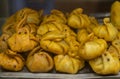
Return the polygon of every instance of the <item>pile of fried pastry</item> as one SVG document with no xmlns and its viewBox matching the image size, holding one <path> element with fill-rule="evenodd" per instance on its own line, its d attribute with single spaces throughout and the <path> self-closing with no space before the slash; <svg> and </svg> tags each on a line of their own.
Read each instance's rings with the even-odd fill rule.
<svg viewBox="0 0 120 79">
<path fill-rule="evenodd" d="M 120 70 L 120 1 L 116 1 L 112 4 L 111 8 L 110 17 L 104 17 L 103 19 L 103 23 L 99 23 L 97 19 L 93 16 L 90 16 L 84 13 L 82 8 L 78 8 L 73 10 L 69 13 L 66 13 L 66 14 L 61 11 L 54 9 L 52 10 L 50 14 L 46 15 L 43 15 L 43 10 L 37 11 L 29 8 L 25 8 L 20 10 L 8 18 L 2 27 L 2 33 L 0 37 L 0 67 L 3 69 L 11 71 L 21 71 L 25 67 L 27 68 L 29 72 L 48 72 L 54 69 L 58 72 L 68 73 L 71 74 L 75 74 L 85 67 L 85 62 L 89 63 L 90 66 L 95 73 L 102 75 L 114 74 L 118 74 Z"/>
</svg>

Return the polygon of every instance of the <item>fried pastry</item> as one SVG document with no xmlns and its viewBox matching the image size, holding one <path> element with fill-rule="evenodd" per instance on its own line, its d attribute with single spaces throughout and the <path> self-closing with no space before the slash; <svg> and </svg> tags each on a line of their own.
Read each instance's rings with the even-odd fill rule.
<svg viewBox="0 0 120 79">
<path fill-rule="evenodd" d="M 26 52 L 32 50 L 36 45 L 37 47 L 38 42 L 36 37 L 32 34 L 31 34 L 27 28 L 25 27 L 18 29 L 18 31 L 11 36 L 8 40 L 8 44 L 10 48 L 14 51 L 19 52 Z"/>
<path fill-rule="evenodd" d="M 64 41 L 69 45 L 69 49 L 68 54 L 69 55 L 72 57 L 77 57 L 78 58 L 79 57 L 78 52 L 79 47 L 80 45 L 78 41 L 77 40 L 77 34 L 71 29 L 67 26 L 64 26 L 62 33 L 65 35 Z"/>
<path fill-rule="evenodd" d="M 115 47 L 117 46 L 112 45 L 108 48 L 108 52 L 113 53 L 117 56 L 118 56 L 119 60 L 119 65 L 120 63 L 120 52 L 118 48 Z M 120 71 L 120 66 L 119 69 Z"/>
<path fill-rule="evenodd" d="M 112 45 L 116 50 L 120 58 L 120 39 L 115 39 L 117 40 L 112 41 Z"/>
<path fill-rule="evenodd" d="M 85 28 L 89 26 L 90 22 L 88 15 L 84 14 L 83 13 L 83 9 L 81 8 L 76 8 L 78 9 L 74 9 L 70 14 L 68 18 L 68 20 L 67 24 L 71 27 L 76 29 L 81 28 Z"/>
<path fill-rule="evenodd" d="M 79 53 L 78 55 L 79 51 L 78 53 L 79 47 L 80 45 L 78 41 L 75 40 L 77 39 L 73 36 L 67 36 L 69 37 L 65 38 L 65 41 L 68 45 L 69 46 L 68 55 L 72 57 L 79 58 Z"/>
<path fill-rule="evenodd" d="M 79 29 L 77 33 L 77 39 L 82 46 L 85 42 L 86 42 L 90 40 L 94 39 L 95 35 L 94 37 L 94 33 L 90 33 L 86 30 L 88 29 Z"/>
<path fill-rule="evenodd" d="M 23 58 L 20 54 L 16 54 L 18 53 L 12 51 L 8 49 L 9 50 L 3 51 L 5 52 L 0 53 L 0 58 L 1 62 L 0 60 L 0 66 L 4 69 L 11 71 L 18 71 L 22 70 L 24 66 L 24 62 L 25 62 Z"/>
<path fill-rule="evenodd" d="M 85 61 L 81 59 L 81 60 L 74 58 L 73 58 L 68 55 L 56 55 L 54 58 L 55 67 L 56 71 L 61 72 L 73 74 L 77 73 L 77 72 L 85 66 L 84 62 Z"/>
<path fill-rule="evenodd" d="M 67 25 L 64 25 L 60 27 L 64 27 L 60 29 L 62 30 L 58 29 L 60 30 L 55 30 L 59 28 L 54 29 L 50 31 L 49 32 L 47 28 L 46 32 L 41 33 L 43 32 L 41 32 L 42 30 L 42 28 L 40 32 L 40 29 L 38 34 L 42 35 L 40 42 L 41 47 L 45 50 L 46 50 L 55 54 L 64 54 L 68 53 L 69 55 L 73 57 L 78 56 L 79 42 L 77 42 L 76 37 L 77 36 Z M 50 29 L 52 29 L 51 27 Z"/>
<path fill-rule="evenodd" d="M 93 29 L 93 31 L 97 37 L 98 36 L 100 38 L 102 38 L 106 40 L 107 41 L 113 41 L 117 36 L 118 31 L 117 28 L 114 27 L 112 23 L 111 23 L 109 18 L 104 18 L 103 22 L 104 20 L 104 24 L 97 27 Z"/>
<path fill-rule="evenodd" d="M 41 38 L 41 36 L 42 36 L 47 33 L 49 32 L 56 31 L 62 31 L 63 30 L 63 26 L 66 26 L 64 24 L 58 23 L 54 21 L 46 21 L 48 22 L 41 23 L 41 24 L 38 29 L 37 32 L 38 37 Z"/>
<path fill-rule="evenodd" d="M 96 71 L 97 74 L 104 75 L 117 74 L 119 73 L 120 66 L 119 61 L 119 59 L 117 55 L 113 52 L 110 53 L 109 51 L 105 51 L 101 56 L 91 60 L 89 60 L 89 63 L 95 73 Z"/>
<path fill-rule="evenodd" d="M 118 39 L 120 39 L 120 31 L 118 31 L 117 36 L 115 40 Z"/>
<path fill-rule="evenodd" d="M 67 53 L 69 48 L 68 44 L 64 41 L 65 35 L 64 36 L 61 32 L 55 31 L 51 32 L 50 32 L 46 34 L 41 38 L 40 45 L 44 50 L 51 52 L 55 54 L 66 54 Z"/>
<path fill-rule="evenodd" d="M 17 12 L 16 13 L 16 21 L 18 22 L 22 20 L 23 18 L 24 17 L 28 17 L 26 19 L 26 23 L 32 23 L 38 25 L 40 22 L 40 16 L 38 12 L 32 9 L 28 8 L 24 8 L 22 9 Z"/>
<path fill-rule="evenodd" d="M 94 39 L 90 41 L 87 41 L 84 45 L 80 46 L 79 50 L 79 54 L 83 59 L 88 60 L 93 59 L 99 56 L 106 50 L 107 46 L 107 44 L 105 40 L 101 39 Z"/>
<path fill-rule="evenodd" d="M 5 23 L 3 25 L 1 31 L 2 29 L 2 33 L 5 33 L 11 35 L 15 32 L 14 26 L 15 22 L 15 15 L 14 15 L 10 16 L 10 17 L 6 19 Z"/>
<path fill-rule="evenodd" d="M 37 47 L 31 51 L 28 56 L 26 61 L 26 65 L 29 71 L 32 72 L 47 72 L 51 70 L 54 66 L 54 63 L 52 58 L 49 54 L 39 47 Z"/>
<path fill-rule="evenodd" d="M 99 24 L 98 20 L 94 17 L 89 16 L 90 22 L 89 28 L 88 26 L 86 29 L 89 33 L 93 32 L 93 29 L 98 26 L 99 26 Z"/>
<path fill-rule="evenodd" d="M 43 22 L 50 21 L 54 21 L 58 23 L 63 23 L 64 25 L 67 21 L 65 16 L 64 13 L 59 10 L 55 9 L 51 10 L 51 12 L 49 15 L 45 15 L 43 21 Z"/>
<path fill-rule="evenodd" d="M 112 24 L 120 30 L 120 2 L 119 1 L 115 1 L 112 5 L 111 7 L 110 16 Z"/>
<path fill-rule="evenodd" d="M 10 36 L 11 35 L 6 34 L 2 34 L 0 37 L 0 52 L 6 51 L 8 49 L 8 45 L 7 41 Z"/>
<path fill-rule="evenodd" d="M 2 33 L 6 33 L 11 35 L 16 32 L 16 28 L 19 23 L 20 21 L 21 23 L 21 19 L 22 21 L 24 17 L 26 17 L 24 21 L 24 25 L 25 23 L 38 25 L 40 22 L 40 17 L 37 11 L 27 8 L 23 8 L 25 9 L 22 9 L 17 12 L 8 18 L 2 27 Z"/>
</svg>

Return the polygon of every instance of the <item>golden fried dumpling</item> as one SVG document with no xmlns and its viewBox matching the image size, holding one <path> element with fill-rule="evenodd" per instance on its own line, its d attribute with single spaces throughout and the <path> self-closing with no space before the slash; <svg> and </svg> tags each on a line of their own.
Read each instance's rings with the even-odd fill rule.
<svg viewBox="0 0 120 79">
<path fill-rule="evenodd" d="M 117 55 L 119 59 L 119 64 L 120 62 L 120 39 L 117 39 L 113 40 L 111 45 L 110 46 L 108 50 L 110 52 L 114 52 L 116 55 L 117 53 Z M 120 69 L 119 68 L 119 70 L 120 70 Z"/>
<path fill-rule="evenodd" d="M 19 71 L 23 69 L 24 65 L 24 61 L 23 57 L 19 54 L 17 54 L 17 53 L 12 51 L 8 49 L 9 50 L 3 51 L 5 52 L 0 53 L 0 58 L 1 62 L 0 60 L 0 66 L 4 69 L 12 71 Z"/>
<path fill-rule="evenodd" d="M 17 31 L 22 28 L 27 29 L 28 30 L 30 34 L 36 35 L 37 33 L 37 29 L 38 27 L 34 24 L 23 24 L 25 23 L 21 24 L 19 26 L 19 23 L 16 27 L 16 31 Z M 23 27 L 23 25 L 24 25 L 24 26 Z"/>
<path fill-rule="evenodd" d="M 40 48 L 41 47 L 37 47 L 31 51 L 28 56 L 26 61 L 26 65 L 29 71 L 32 72 L 47 72 L 51 70 L 53 68 L 54 64 L 52 57 L 47 53 Z"/>
<path fill-rule="evenodd" d="M 67 21 L 65 16 L 64 13 L 63 13 L 60 11 L 56 9 L 51 10 L 51 13 L 50 14 L 45 16 L 43 20 L 43 22 L 50 21 L 56 21 L 56 22 L 65 24 L 66 22 Z"/>
<path fill-rule="evenodd" d="M 84 28 L 89 26 L 90 22 L 89 17 L 85 14 L 83 14 L 83 9 L 81 8 L 76 8 L 78 9 L 74 9 L 70 14 L 68 18 L 68 22 L 67 22 L 70 27 L 78 29 L 76 28 Z"/>
<path fill-rule="evenodd" d="M 15 34 L 19 29 L 23 28 L 28 30 L 29 32 L 30 33 L 34 35 L 38 34 L 37 33 L 37 27 L 38 29 L 37 25 L 36 25 L 32 23 L 26 23 L 26 18 L 28 17 L 24 17 L 18 22 L 16 22 L 14 26 L 15 26 L 15 32 L 16 30 Z"/>
<path fill-rule="evenodd" d="M 70 27 L 66 25 L 61 25 L 63 26 L 62 29 L 63 27 L 62 31 L 63 33 L 66 37 L 66 38 L 70 36 L 75 37 L 75 39 L 77 35 L 76 34 Z"/>
<path fill-rule="evenodd" d="M 87 30 L 85 29 L 79 29 L 77 33 L 77 39 L 81 45 L 85 43 L 87 41 L 94 38 L 94 34 L 92 33 L 89 34 Z"/>
<path fill-rule="evenodd" d="M 38 25 L 40 22 L 40 17 L 38 12 L 32 9 L 28 8 L 24 8 L 20 10 L 16 13 L 16 21 L 20 21 L 20 20 L 24 18 L 22 17 L 28 17 L 26 19 L 26 23 L 33 23 Z"/>
<path fill-rule="evenodd" d="M 101 56 L 91 60 L 89 60 L 89 63 L 94 72 L 96 72 L 98 74 L 105 75 L 114 74 L 118 74 L 119 72 L 120 67 L 118 55 L 117 57 L 116 53 L 107 51 L 105 51 Z"/>
<path fill-rule="evenodd" d="M 112 46 L 116 49 L 119 56 L 120 56 L 120 39 L 115 39 L 117 40 L 112 41 Z"/>
<path fill-rule="evenodd" d="M 90 22 L 90 23 L 89 27 L 86 28 L 89 33 L 93 32 L 93 29 L 98 26 L 99 26 L 99 24 L 98 20 L 94 17 L 89 16 Z"/>
<path fill-rule="evenodd" d="M 108 49 L 108 52 L 113 53 L 113 51 L 115 55 L 116 54 L 118 56 L 119 60 L 120 63 L 120 52 L 114 45 L 110 45 Z"/>
<path fill-rule="evenodd" d="M 68 55 L 70 55 L 72 57 L 78 58 L 79 57 L 79 53 L 78 55 L 79 52 L 78 49 L 79 51 L 79 46 L 80 46 L 79 42 L 77 42 L 75 37 L 71 36 L 70 36 L 66 38 L 65 37 L 65 41 L 69 46 Z"/>
<path fill-rule="evenodd" d="M 2 34 L 0 37 L 0 52 L 2 52 L 8 49 L 8 45 L 7 41 L 10 36 L 7 34 Z"/>
<path fill-rule="evenodd" d="M 79 44 L 76 40 L 76 36 L 77 36 L 67 25 L 61 24 L 64 25 L 59 27 L 61 28 L 59 28 L 55 26 L 56 27 L 52 26 L 50 26 L 49 25 L 49 29 L 48 28 L 44 28 L 44 31 L 42 29 L 43 29 L 41 25 L 41 28 L 39 27 L 41 29 L 37 29 L 40 31 L 38 31 L 38 35 L 42 35 L 41 37 L 40 44 L 43 49 L 56 54 L 65 54 L 67 53 L 71 56 L 76 56 L 78 52 L 79 46 Z M 54 27 L 52 28 L 50 28 L 50 27 Z"/>
<path fill-rule="evenodd" d="M 10 22 L 12 23 L 8 24 L 4 24 L 2 27 L 2 33 L 10 35 L 10 36 L 14 34 L 15 32 L 15 23 Z"/>
<path fill-rule="evenodd" d="M 55 67 L 56 71 L 61 72 L 73 74 L 77 73 L 77 72 L 85 66 L 84 62 L 85 61 L 81 59 L 81 60 L 74 58 L 73 58 L 68 55 L 56 55 L 54 58 Z"/>
<path fill-rule="evenodd" d="M 120 39 L 120 31 L 118 31 L 116 39 Z"/>
<path fill-rule="evenodd" d="M 38 29 L 37 32 L 38 36 L 40 37 L 45 34 L 49 32 L 56 31 L 62 31 L 63 30 L 63 26 L 66 26 L 60 23 L 58 23 L 54 21 L 46 21 L 48 22 L 41 23 L 41 24 Z"/>
<path fill-rule="evenodd" d="M 105 40 L 101 39 L 94 39 L 90 41 L 87 41 L 84 45 L 80 46 L 79 50 L 79 54 L 83 59 L 88 60 L 93 59 L 99 56 L 106 50 L 107 46 L 107 44 Z"/>
<path fill-rule="evenodd" d="M 19 28 L 17 32 L 12 35 L 8 40 L 8 44 L 10 48 L 14 51 L 19 52 L 26 52 L 32 50 L 36 45 L 37 47 L 38 41 L 37 43 L 37 39 L 33 34 L 32 35 L 26 27 L 22 27 L 24 28 Z"/>
<path fill-rule="evenodd" d="M 78 41 L 75 40 L 77 39 L 73 36 L 69 36 L 65 38 L 65 41 L 68 45 L 69 46 L 68 55 L 72 57 L 78 57 L 76 58 L 80 57 L 78 55 L 78 50 L 80 45 Z"/>
<path fill-rule="evenodd" d="M 111 23 L 109 18 L 104 18 L 103 22 L 104 20 L 104 24 L 97 27 L 93 29 L 93 32 L 96 33 L 94 34 L 100 38 L 102 38 L 106 40 L 107 41 L 112 41 L 116 38 L 118 31 L 112 24 L 113 23 Z"/>
<path fill-rule="evenodd" d="M 29 25 L 33 25 L 34 27 L 33 23 L 34 24 L 38 25 L 40 21 L 39 17 L 40 19 L 40 17 L 37 11 L 27 8 L 23 8 L 25 9 L 22 9 L 17 12 L 8 18 L 5 23 L 2 27 L 2 33 L 6 33 L 10 35 L 11 35 L 16 32 L 16 28 L 19 28 L 17 26 L 21 25 L 21 23 L 26 24 L 27 23 Z"/>
<path fill-rule="evenodd" d="M 69 55 L 73 57 L 77 57 L 78 59 L 78 50 L 80 45 L 76 38 L 77 38 L 77 37 L 76 33 L 67 26 L 64 26 L 62 33 L 65 35 L 64 41 L 68 44 L 69 47 L 68 54 Z"/>
<path fill-rule="evenodd" d="M 16 31 L 14 25 L 16 24 L 13 24 L 5 26 L 2 30 L 2 33 L 7 34 L 10 36 L 14 34 Z"/>
<path fill-rule="evenodd" d="M 117 54 L 118 54 L 118 52 L 114 46 L 112 45 L 110 45 L 108 49 L 109 52 L 113 52 Z"/>
<path fill-rule="evenodd" d="M 28 29 L 31 34 L 36 35 L 37 33 L 37 29 L 38 27 L 34 24 L 28 24 L 23 27 L 26 27 Z"/>
<path fill-rule="evenodd" d="M 108 52 L 113 53 L 117 55 L 119 59 L 119 65 L 120 63 L 120 52 L 118 48 L 117 48 L 113 45 L 112 45 L 108 48 Z M 120 71 L 120 66 L 119 69 Z"/>
<path fill-rule="evenodd" d="M 65 42 L 69 45 L 68 55 L 70 55 L 72 57 L 79 57 L 78 53 L 79 47 L 80 46 L 79 42 L 76 41 L 75 37 L 70 36 L 70 37 L 65 38 Z"/>
<path fill-rule="evenodd" d="M 111 9 L 110 15 L 112 24 L 119 29 L 120 29 L 120 2 L 118 1 L 116 1 L 112 4 Z"/>
<path fill-rule="evenodd" d="M 40 46 L 45 50 L 51 52 L 55 54 L 63 54 L 67 53 L 69 48 L 68 44 L 64 41 L 65 35 L 64 36 L 61 32 L 57 31 L 52 31 L 54 32 L 49 32 L 42 36 L 40 43 Z"/>
<path fill-rule="evenodd" d="M 6 33 L 10 35 L 12 35 L 15 31 L 14 27 L 15 21 L 15 15 L 11 15 L 13 16 L 8 17 L 2 27 L 2 33 Z"/>
</svg>

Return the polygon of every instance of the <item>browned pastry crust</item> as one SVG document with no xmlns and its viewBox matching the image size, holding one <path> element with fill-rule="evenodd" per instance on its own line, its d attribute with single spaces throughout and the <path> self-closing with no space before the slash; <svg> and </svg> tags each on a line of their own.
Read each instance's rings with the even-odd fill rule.
<svg viewBox="0 0 120 79">
<path fill-rule="evenodd" d="M 27 58 L 26 65 L 30 72 L 47 72 L 51 70 L 54 66 L 54 63 L 52 58 L 49 54 L 44 51 L 39 47 L 36 47 L 36 48 L 32 50 L 29 54 Z"/>
<path fill-rule="evenodd" d="M 84 60 L 80 60 L 75 58 L 70 57 L 72 56 L 66 55 L 56 55 L 54 58 L 55 67 L 56 71 L 61 72 L 73 74 L 77 73 L 77 72 L 85 66 Z"/>
<path fill-rule="evenodd" d="M 1 62 L 0 60 L 0 66 L 4 69 L 12 71 L 18 71 L 22 70 L 24 66 L 24 62 L 25 62 L 23 58 L 20 54 L 16 54 L 18 53 L 12 51 L 8 49 L 7 50 L 1 53 L 0 54 L 0 58 Z"/>
</svg>

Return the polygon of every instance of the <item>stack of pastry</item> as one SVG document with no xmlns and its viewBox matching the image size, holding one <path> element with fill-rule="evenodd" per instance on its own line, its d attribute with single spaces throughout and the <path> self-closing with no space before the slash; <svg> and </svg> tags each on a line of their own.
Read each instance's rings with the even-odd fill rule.
<svg viewBox="0 0 120 79">
<path fill-rule="evenodd" d="M 77 10 L 73 10 L 73 11 L 70 15 L 68 19 L 68 25 L 72 28 L 77 29 L 77 39 L 80 45 L 79 47 L 79 51 L 78 55 L 83 59 L 89 63 L 94 72 L 96 72 L 98 74 L 104 75 L 113 74 L 117 74 L 119 71 L 120 66 L 119 62 L 119 58 L 118 55 L 115 50 L 111 49 L 112 42 L 117 38 L 118 30 L 110 21 L 110 18 L 105 17 L 102 24 L 99 24 L 95 18 L 94 17 L 90 17 L 84 14 L 83 15 L 81 14 L 82 10 L 83 9 L 75 9 Z M 75 19 L 76 17 L 77 21 Z M 117 68 L 114 68 L 115 67 Z"/>
<path fill-rule="evenodd" d="M 116 1 L 111 7 L 111 17 L 107 17 L 103 18 L 103 23 L 99 23 L 95 17 L 84 14 L 83 10 L 82 8 L 78 8 L 73 10 L 69 13 L 67 15 L 61 11 L 60 11 L 56 9 L 52 10 L 50 14 L 46 15 L 43 15 L 43 11 L 42 10 L 38 12 L 32 9 L 26 8 L 20 10 L 8 18 L 2 28 L 2 34 L 0 37 L 0 60 L 1 58 L 0 64 L 1 68 L 12 71 L 18 71 L 22 70 L 25 65 L 29 71 L 32 72 L 48 72 L 54 69 L 58 72 L 68 73 L 73 74 L 78 73 L 85 66 L 85 62 L 89 63 L 91 67 L 95 73 L 103 75 L 114 74 L 118 74 L 118 73 L 120 69 L 120 32 L 119 26 L 120 26 L 119 22 L 120 16 L 119 17 L 120 12 L 115 11 L 120 9 L 120 2 Z"/>
<path fill-rule="evenodd" d="M 71 73 L 76 73 L 81 69 L 84 67 L 84 60 L 82 60 L 78 54 L 79 45 L 79 41 L 78 43 L 76 37 L 77 36 L 75 32 L 71 29 L 70 28 L 66 23 L 67 21 L 67 19 L 64 14 L 60 11 L 56 10 L 52 10 L 50 15 L 45 16 L 37 31 L 37 35 L 40 39 L 40 44 L 41 48 L 42 48 L 47 51 L 54 54 L 54 58 L 53 56 L 56 71 L 60 72 Z"/>
</svg>

